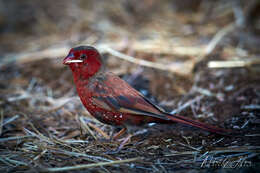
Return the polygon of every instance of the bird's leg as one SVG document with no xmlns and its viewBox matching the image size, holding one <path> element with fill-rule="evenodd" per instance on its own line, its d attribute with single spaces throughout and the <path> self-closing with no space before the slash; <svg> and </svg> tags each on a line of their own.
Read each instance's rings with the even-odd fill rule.
<svg viewBox="0 0 260 173">
<path fill-rule="evenodd" d="M 115 140 L 119 138 L 121 136 L 126 132 L 127 128 L 123 127 L 125 128 L 122 128 L 119 132 L 114 135 L 113 135 L 112 139 Z"/>
<path fill-rule="evenodd" d="M 110 151 L 107 152 L 107 154 L 115 154 L 121 151 L 122 148 L 129 142 L 130 142 L 131 138 L 134 136 L 142 134 L 147 132 L 147 129 L 143 129 L 143 130 L 138 131 L 133 134 L 130 134 L 126 137 L 120 139 L 117 141 L 122 141 L 120 144 L 120 145 L 117 149 Z M 124 128 L 122 129 L 115 135 L 116 136 L 118 137 L 121 136 L 121 133 L 122 134 L 128 129 Z M 120 135 L 119 136 L 117 134 L 119 134 L 120 132 Z"/>
<path fill-rule="evenodd" d="M 121 139 L 123 139 L 123 140 L 120 145 L 117 149 L 110 151 L 105 152 L 108 154 L 116 154 L 120 152 L 121 150 L 125 145 L 131 138 L 133 135 L 130 134 L 126 137 Z"/>
</svg>

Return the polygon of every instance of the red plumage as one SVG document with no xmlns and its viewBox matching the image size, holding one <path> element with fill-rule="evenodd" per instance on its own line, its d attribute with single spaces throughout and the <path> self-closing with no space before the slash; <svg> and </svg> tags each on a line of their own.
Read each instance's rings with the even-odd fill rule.
<svg viewBox="0 0 260 173">
<path fill-rule="evenodd" d="M 74 79 L 77 89 L 78 94 L 83 104 L 93 117 L 104 123 L 117 126 L 121 126 L 126 128 L 130 126 L 142 126 L 143 124 L 155 122 L 156 123 L 172 123 L 176 122 L 200 128 L 210 132 L 221 134 L 226 134 L 227 130 L 213 126 L 181 116 L 168 114 L 161 108 L 151 102 L 128 84 L 117 76 L 110 72 L 106 72 L 102 60 L 101 56 L 95 48 L 88 46 L 79 46 L 71 49 L 67 57 L 64 59 L 63 64 L 69 65 L 73 73 Z"/>
</svg>

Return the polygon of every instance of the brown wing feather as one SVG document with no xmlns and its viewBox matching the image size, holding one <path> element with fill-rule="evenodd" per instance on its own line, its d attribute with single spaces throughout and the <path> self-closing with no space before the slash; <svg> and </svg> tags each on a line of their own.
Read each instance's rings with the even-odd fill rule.
<svg viewBox="0 0 260 173">
<path fill-rule="evenodd" d="M 98 87 L 94 87 L 99 90 L 103 90 L 104 91 L 109 90 L 109 92 L 103 92 L 103 95 L 93 96 L 93 102 L 99 106 L 107 110 L 112 109 L 112 110 L 124 113 L 129 113 L 139 115 L 150 116 L 162 119 L 169 120 L 162 112 L 164 111 L 162 109 L 155 105 L 150 101 L 146 99 L 143 95 L 133 88 L 126 82 L 115 75 L 111 74 L 113 73 L 108 73 L 106 76 L 105 80 L 99 80 L 96 85 L 98 85 Z"/>
</svg>

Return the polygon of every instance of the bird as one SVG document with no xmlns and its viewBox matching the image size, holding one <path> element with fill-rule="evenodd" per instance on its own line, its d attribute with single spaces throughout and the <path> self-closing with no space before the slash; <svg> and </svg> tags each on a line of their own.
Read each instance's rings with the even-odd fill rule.
<svg viewBox="0 0 260 173">
<path fill-rule="evenodd" d="M 103 123 L 118 127 L 122 127 L 122 132 L 137 127 L 142 127 L 146 124 L 151 123 L 170 124 L 179 123 L 196 127 L 216 134 L 227 135 L 228 130 L 211 125 L 176 114 L 170 114 L 144 96 L 125 81 L 113 73 L 106 70 L 104 60 L 103 58 L 95 47 L 82 45 L 72 48 L 64 59 L 63 64 L 69 66 L 72 72 L 78 95 L 81 101 L 90 114 L 98 120 Z"/>
</svg>

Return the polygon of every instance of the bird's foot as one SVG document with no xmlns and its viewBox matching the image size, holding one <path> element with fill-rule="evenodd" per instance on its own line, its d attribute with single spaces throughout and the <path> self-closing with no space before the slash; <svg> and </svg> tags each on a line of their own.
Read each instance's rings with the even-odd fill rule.
<svg viewBox="0 0 260 173">
<path fill-rule="evenodd" d="M 116 140 L 117 139 L 121 136 L 126 132 L 127 128 L 124 128 L 122 129 L 114 135 L 112 136 L 112 140 Z"/>
</svg>

